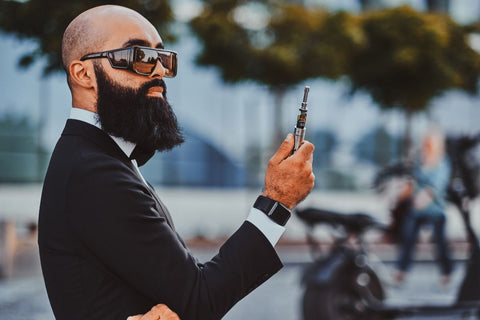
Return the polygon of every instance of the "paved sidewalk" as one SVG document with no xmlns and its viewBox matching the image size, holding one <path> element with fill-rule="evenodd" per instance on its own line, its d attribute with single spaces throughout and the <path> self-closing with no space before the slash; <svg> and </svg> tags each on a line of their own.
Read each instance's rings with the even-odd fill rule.
<svg viewBox="0 0 480 320">
<path fill-rule="evenodd" d="M 272 320 L 284 319 L 289 320 L 301 320 L 301 310 L 302 288 L 300 281 L 302 271 L 309 259 L 308 250 L 304 247 L 279 247 L 279 255 L 286 265 L 283 269 L 241 301 L 223 318 L 227 320 L 243 320 L 247 319 Z M 48 301 L 41 274 L 36 247 L 30 247 L 23 250 L 21 255 L 17 259 L 16 272 L 14 278 L 7 280 L 0 280 L 0 320 L 54 320 Z M 457 262 L 452 284 L 444 290 L 439 290 L 437 267 L 428 261 L 415 264 L 413 269 L 405 285 L 401 288 L 387 287 L 388 303 L 399 305 L 428 303 L 448 305 L 454 300 L 456 290 L 463 274 L 463 267 L 461 262 Z M 217 252 L 210 247 L 194 247 L 192 250 L 201 262 L 209 259 Z M 391 263 L 380 264 L 380 268 L 387 277 L 392 267 Z"/>
</svg>

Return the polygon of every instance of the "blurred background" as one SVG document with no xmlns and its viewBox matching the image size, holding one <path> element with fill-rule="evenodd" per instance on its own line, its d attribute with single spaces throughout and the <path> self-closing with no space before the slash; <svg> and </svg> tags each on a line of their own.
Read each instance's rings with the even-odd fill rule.
<svg viewBox="0 0 480 320">
<path fill-rule="evenodd" d="M 314 165 L 316 184 L 312 193 L 300 206 L 318 206 L 346 212 L 364 211 L 387 223 L 391 219 L 389 198 L 370 187 L 379 169 L 397 162 L 413 159 L 418 152 L 422 136 L 432 124 L 440 128 L 450 137 L 479 134 L 480 98 L 478 94 L 478 77 L 480 73 L 480 0 L 293 0 L 289 1 L 191 0 L 126 0 L 114 2 L 139 11 L 157 27 L 166 47 L 179 52 L 179 70 L 176 79 L 166 79 L 168 96 L 186 137 L 186 143 L 170 152 L 155 155 L 141 170 L 170 209 L 178 231 L 201 258 L 209 259 L 221 243 L 240 225 L 257 195 L 261 193 L 266 163 L 286 134 L 293 131 L 305 84 L 310 86 L 306 139 L 315 144 Z M 61 36 L 68 23 L 81 12 L 104 1 L 0 0 L 0 266 L 0 319 L 53 319 L 43 285 L 36 249 L 36 222 L 42 183 L 51 153 L 69 115 L 71 100 L 60 58 Z M 258 301 L 271 290 L 287 290 L 285 309 L 277 309 L 290 319 L 298 318 L 298 268 L 309 261 L 302 222 L 294 217 L 279 244 L 279 252 L 289 268 L 256 298 L 240 302 L 228 319 L 246 318 L 243 310 L 259 308 Z M 454 207 L 447 206 L 447 236 L 458 259 L 463 260 L 465 237 L 462 223 Z M 393 260 L 395 248 L 380 236 L 370 239 L 384 260 Z M 474 200 L 472 210 L 473 227 L 480 227 L 479 207 Z M 431 240 L 428 232 L 421 235 L 425 245 Z M 265 313 L 260 319 L 277 319 L 274 315 Z M 432 259 L 426 249 L 422 259 Z"/>
</svg>

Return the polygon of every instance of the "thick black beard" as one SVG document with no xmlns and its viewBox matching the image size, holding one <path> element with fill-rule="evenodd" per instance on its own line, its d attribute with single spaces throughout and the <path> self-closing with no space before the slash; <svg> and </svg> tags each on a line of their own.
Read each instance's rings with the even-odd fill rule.
<svg viewBox="0 0 480 320">
<path fill-rule="evenodd" d="M 163 80 L 159 79 L 154 79 L 137 89 L 125 87 L 111 80 L 103 69 L 99 64 L 94 64 L 97 81 L 98 90 L 97 109 L 99 121 L 104 131 L 113 136 L 123 138 L 124 140 L 132 142 L 142 149 L 153 153 L 155 150 L 162 151 L 169 150 L 185 141 L 177 122 L 177 119 L 170 105 L 166 99 L 166 86 Z M 146 96 L 149 88 L 159 86 L 163 87 L 163 95 L 165 99 Z"/>
</svg>

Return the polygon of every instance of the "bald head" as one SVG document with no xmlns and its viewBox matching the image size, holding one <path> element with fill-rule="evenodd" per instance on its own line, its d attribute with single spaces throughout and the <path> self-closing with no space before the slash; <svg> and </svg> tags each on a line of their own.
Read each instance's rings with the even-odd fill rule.
<svg viewBox="0 0 480 320">
<path fill-rule="evenodd" d="M 62 55 L 63 63 L 67 76 L 67 80 L 72 96 L 72 105 L 78 108 L 82 108 L 93 112 L 97 112 L 96 106 L 98 97 L 98 89 L 97 74 L 100 70 L 111 83 L 121 84 L 132 89 L 137 89 L 151 78 L 156 77 L 163 77 L 165 71 L 161 65 L 156 68 L 149 77 L 144 76 L 125 69 L 112 68 L 108 59 L 101 57 L 83 60 L 80 59 L 87 54 L 97 53 L 117 49 L 136 46 L 143 46 L 157 48 L 163 48 L 163 43 L 159 34 L 150 22 L 137 12 L 124 7 L 113 5 L 105 5 L 92 8 L 82 13 L 71 22 L 65 31 L 62 43 Z"/>
<path fill-rule="evenodd" d="M 62 58 L 64 69 L 68 72 L 68 67 L 73 60 L 78 59 L 87 54 L 107 50 L 115 48 L 105 48 L 105 44 L 112 34 L 121 31 L 116 27 L 123 22 L 129 22 L 144 26 L 144 28 L 151 32 L 152 30 L 156 31 L 152 24 L 141 15 L 135 11 L 125 7 L 113 5 L 103 5 L 87 10 L 79 15 L 69 24 L 64 33 L 62 41 Z"/>
</svg>

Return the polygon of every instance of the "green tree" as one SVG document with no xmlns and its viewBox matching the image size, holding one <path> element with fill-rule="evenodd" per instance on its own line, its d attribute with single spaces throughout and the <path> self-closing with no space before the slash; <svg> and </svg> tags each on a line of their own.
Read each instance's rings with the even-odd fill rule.
<svg viewBox="0 0 480 320">
<path fill-rule="evenodd" d="M 217 68 L 223 80 L 228 83 L 235 83 L 243 81 L 251 81 L 267 86 L 274 97 L 276 110 L 273 121 L 276 126 L 274 141 L 278 142 L 284 134 L 281 127 L 281 113 L 284 94 L 291 88 L 308 79 L 321 77 L 336 79 L 344 74 L 352 50 L 357 49 L 357 42 L 362 42 L 358 20 L 344 12 L 332 14 L 320 9 L 308 9 L 300 5 L 279 1 L 259 0 L 255 1 L 235 0 L 210 0 L 205 2 L 203 12 L 191 21 L 192 30 L 200 41 L 202 48 L 196 60 L 198 64 Z M 263 12 L 266 20 L 262 28 L 254 28 L 247 22 L 241 23 L 238 18 L 239 12 L 248 8 L 252 11 Z"/>
<path fill-rule="evenodd" d="M 414 113 L 427 110 L 432 99 L 451 89 L 459 89 L 473 94 L 477 92 L 478 79 L 480 72 L 480 56 L 468 45 L 466 29 L 456 23 L 449 16 L 430 13 L 420 13 L 407 6 L 367 13 L 363 15 L 363 27 L 365 43 L 352 57 L 351 63 L 348 73 L 353 91 L 367 91 L 383 110 L 395 108 L 405 111 L 407 119 L 405 133 L 405 149 L 407 157 L 411 150 L 410 126 L 411 118 Z"/>
<path fill-rule="evenodd" d="M 71 20 L 84 11 L 95 6 L 112 3 L 108 1 L 96 0 L 73 0 L 69 1 L 55 0 L 36 0 L 22 1 L 0 0 L 0 30 L 7 34 L 11 34 L 20 39 L 26 39 L 35 40 L 36 46 L 19 58 L 20 67 L 27 67 L 40 58 L 45 58 L 46 62 L 43 74 L 47 75 L 55 71 L 62 70 L 61 49 L 61 40 L 65 29 Z M 173 34 L 169 29 L 170 24 L 173 20 L 173 14 L 168 0 L 120 0 L 114 4 L 128 7 L 139 12 L 152 22 L 158 29 L 164 41 L 174 39 Z"/>
</svg>

